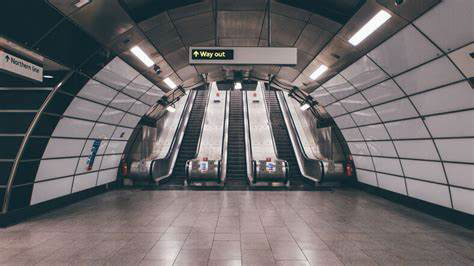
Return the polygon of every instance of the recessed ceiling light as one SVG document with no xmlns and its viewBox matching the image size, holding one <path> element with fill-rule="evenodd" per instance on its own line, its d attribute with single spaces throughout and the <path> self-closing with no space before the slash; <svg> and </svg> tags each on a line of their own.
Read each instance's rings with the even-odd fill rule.
<svg viewBox="0 0 474 266">
<path fill-rule="evenodd" d="M 388 20 L 391 16 L 389 13 L 383 10 L 381 10 L 373 17 L 358 31 L 349 39 L 349 44 L 350 42 L 353 46 L 357 46 L 360 43 L 376 30 Z"/>
<path fill-rule="evenodd" d="M 43 75 L 43 78 L 48 79 L 52 79 L 55 78 L 51 75 Z"/>
<path fill-rule="evenodd" d="M 90 0 L 79 0 L 75 5 L 77 8 L 81 8 L 82 7 L 90 2 Z"/>
<path fill-rule="evenodd" d="M 310 76 L 310 77 L 312 80 L 316 80 L 319 77 L 325 72 L 329 69 L 328 68 L 326 65 L 320 65 Z"/>
<path fill-rule="evenodd" d="M 164 81 L 167 85 L 169 87 L 172 89 L 175 89 L 177 87 L 175 83 L 169 78 L 165 78 Z"/>
<path fill-rule="evenodd" d="M 150 67 L 154 65 L 154 63 L 146 53 L 138 46 L 135 46 L 131 48 L 130 51 L 138 58 L 148 67 Z"/>
<path fill-rule="evenodd" d="M 238 90 L 242 89 L 242 85 L 241 82 L 235 82 L 234 87 L 234 89 Z"/>
</svg>

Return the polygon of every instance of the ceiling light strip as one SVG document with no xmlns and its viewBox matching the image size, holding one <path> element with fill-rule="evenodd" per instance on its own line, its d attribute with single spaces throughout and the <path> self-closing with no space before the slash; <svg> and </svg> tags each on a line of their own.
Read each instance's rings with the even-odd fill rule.
<svg viewBox="0 0 474 266">
<path fill-rule="evenodd" d="M 373 17 L 358 31 L 349 39 L 349 44 L 350 42 L 353 46 L 357 46 L 360 43 L 375 31 L 388 20 L 392 17 L 391 16 L 390 14 L 384 10 L 381 10 Z"/>
</svg>

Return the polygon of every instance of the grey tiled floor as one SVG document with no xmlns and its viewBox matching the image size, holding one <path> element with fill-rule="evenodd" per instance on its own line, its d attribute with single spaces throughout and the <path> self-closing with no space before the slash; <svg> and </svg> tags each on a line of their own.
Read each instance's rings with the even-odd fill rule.
<svg viewBox="0 0 474 266">
<path fill-rule="evenodd" d="M 29 221 L 4 229 L 0 229 L 0 264 L 27 265 L 214 265 L 399 265 L 474 265 L 474 232 L 429 216 L 357 190 L 346 189 L 333 192 L 283 191 L 145 191 L 123 190 L 109 192 L 35 218 Z"/>
</svg>

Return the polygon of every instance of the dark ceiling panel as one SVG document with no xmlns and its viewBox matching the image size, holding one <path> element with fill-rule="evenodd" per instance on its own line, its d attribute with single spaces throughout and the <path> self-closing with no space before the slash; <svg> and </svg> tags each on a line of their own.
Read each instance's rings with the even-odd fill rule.
<svg viewBox="0 0 474 266">
<path fill-rule="evenodd" d="M 237 0 L 239 1 L 233 0 L 219 0 L 218 3 L 218 9 L 221 10 L 243 11 L 248 10 L 257 10 L 262 11 L 266 9 L 267 4 L 267 0 Z"/>
<path fill-rule="evenodd" d="M 166 59 L 173 69 L 177 70 L 182 68 L 188 65 L 188 51 L 187 49 L 183 47 L 171 53 L 164 55 L 165 59 Z"/>
<path fill-rule="evenodd" d="M 182 0 L 178 1 L 162 0 L 118 0 L 136 22 L 141 22 L 158 14 L 165 11 L 172 9 L 197 3 L 202 2 L 201 0 Z"/>
<path fill-rule="evenodd" d="M 367 0 L 320 0 L 316 1 L 300 0 L 278 0 L 278 2 L 301 9 L 306 10 L 312 13 L 315 13 L 328 18 L 341 24 L 343 24 L 349 20 L 366 1 Z"/>
<path fill-rule="evenodd" d="M 333 35 L 333 34 L 318 27 L 311 24 L 307 24 L 297 41 L 295 45 L 298 49 L 307 53 L 310 54 L 316 55 L 316 52 L 320 51 L 323 47 L 330 39 Z"/>
<path fill-rule="evenodd" d="M 263 22 L 264 12 L 260 11 L 218 11 L 218 34 L 219 38 L 258 38 L 260 34 Z"/>
<path fill-rule="evenodd" d="M 174 21 L 174 24 L 179 34 L 187 47 L 193 43 L 202 42 L 214 38 L 214 22 L 211 11 L 207 13 L 201 13 L 201 14 L 184 18 Z"/>
<path fill-rule="evenodd" d="M 44 1 L 18 0 L 10 0 L 8 1 L 1 1 L 0 7 L 1 11 L 0 20 L 0 35 L 4 35 L 13 40 L 19 43 L 33 46 L 47 32 L 63 19 L 62 15 Z"/>
</svg>

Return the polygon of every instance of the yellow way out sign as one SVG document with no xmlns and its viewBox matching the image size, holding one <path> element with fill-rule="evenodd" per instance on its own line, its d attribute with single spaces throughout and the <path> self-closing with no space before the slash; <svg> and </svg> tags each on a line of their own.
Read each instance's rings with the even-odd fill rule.
<svg viewBox="0 0 474 266">
<path fill-rule="evenodd" d="M 230 60 L 234 59 L 234 51 L 231 49 L 192 49 L 191 51 L 193 60 Z"/>
<path fill-rule="evenodd" d="M 291 47 L 189 47 L 189 62 L 191 65 L 202 64 L 239 65 L 276 65 L 293 66 L 297 64 L 297 48 Z"/>
</svg>

